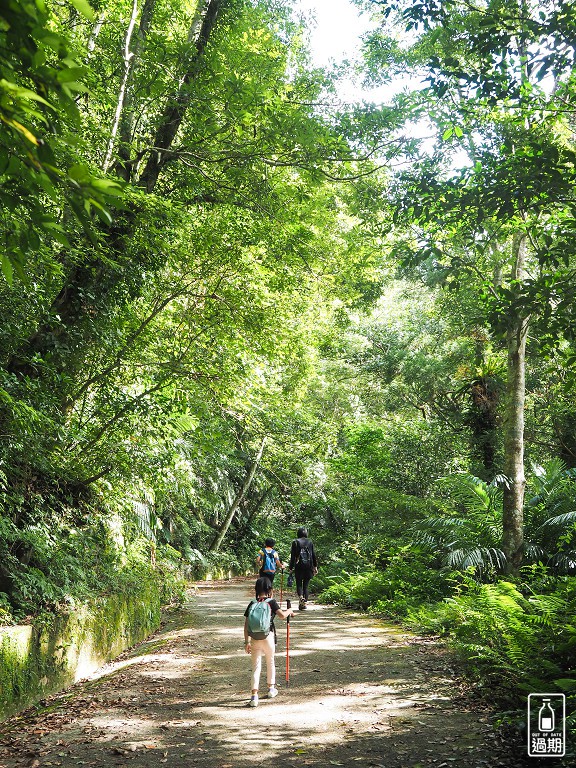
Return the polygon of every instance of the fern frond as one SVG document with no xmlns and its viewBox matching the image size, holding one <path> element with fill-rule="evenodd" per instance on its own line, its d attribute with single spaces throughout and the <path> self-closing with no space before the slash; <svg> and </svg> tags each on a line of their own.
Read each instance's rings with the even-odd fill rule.
<svg viewBox="0 0 576 768">
<path fill-rule="evenodd" d="M 527 599 L 531 604 L 541 612 L 551 616 L 568 610 L 568 601 L 555 595 L 534 595 Z"/>
</svg>

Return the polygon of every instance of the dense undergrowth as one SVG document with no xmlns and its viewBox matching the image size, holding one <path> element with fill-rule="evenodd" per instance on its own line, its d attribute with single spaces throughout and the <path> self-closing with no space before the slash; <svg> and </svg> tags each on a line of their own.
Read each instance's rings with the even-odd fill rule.
<svg viewBox="0 0 576 768">
<path fill-rule="evenodd" d="M 0 516 L 0 625 L 41 619 L 46 621 L 57 612 L 73 610 L 79 605 L 110 594 L 123 594 L 130 596 L 138 593 L 143 583 L 154 581 L 159 588 L 162 602 L 168 604 L 182 599 L 185 583 L 181 554 L 167 544 L 156 546 L 145 532 L 142 519 L 136 515 L 132 501 L 114 502 L 103 495 L 46 492 L 22 495 L 22 505 L 14 492 L 4 489 L 3 500 L 11 505 L 12 514 Z"/>
<path fill-rule="evenodd" d="M 492 583 L 481 583 L 471 574 L 435 570 L 421 553 L 405 551 L 396 555 L 385 570 L 371 570 L 352 575 L 331 578 L 334 583 L 320 593 L 319 600 L 326 602 L 336 602 L 354 608 L 361 608 L 399 621 L 416 631 L 448 638 L 464 662 L 467 672 L 487 695 L 505 705 L 516 705 L 527 693 L 546 690 L 570 693 L 576 690 L 576 628 L 573 621 L 576 609 L 576 578 L 571 576 L 554 577 L 543 568 L 526 568 L 516 580 L 497 580 Z"/>
<path fill-rule="evenodd" d="M 412 514 L 412 521 L 396 520 L 403 533 L 382 519 L 379 534 L 367 533 L 333 551 L 316 583 L 320 600 L 367 611 L 393 620 L 421 634 L 435 636 L 448 643 L 456 653 L 477 694 L 499 709 L 501 727 L 512 728 L 520 740 L 526 726 L 526 701 L 529 693 L 554 692 L 567 694 L 568 728 L 576 731 L 576 578 L 571 569 L 574 528 L 573 514 L 565 511 L 574 503 L 574 489 L 569 474 L 554 464 L 555 481 L 551 482 L 551 471 L 541 470 L 531 479 L 533 495 L 529 497 L 527 516 L 527 548 L 524 566 L 514 576 L 495 567 L 501 562 L 492 552 L 498 536 L 499 498 L 498 490 L 464 474 L 449 481 L 454 493 L 439 499 L 423 516 L 422 500 L 415 501 L 422 514 Z M 378 527 L 377 510 L 371 510 L 372 527 Z"/>
</svg>

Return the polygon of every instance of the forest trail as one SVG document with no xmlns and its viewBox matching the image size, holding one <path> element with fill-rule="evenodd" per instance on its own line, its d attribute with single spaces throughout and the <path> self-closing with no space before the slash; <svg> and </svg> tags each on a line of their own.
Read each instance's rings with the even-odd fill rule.
<svg viewBox="0 0 576 768">
<path fill-rule="evenodd" d="M 291 670 L 289 687 L 284 683 L 286 622 L 278 620 L 277 670 L 279 694 L 273 701 L 262 698 L 257 709 L 247 707 L 250 693 L 250 660 L 243 650 L 243 613 L 252 593 L 253 580 L 200 583 L 195 596 L 146 642 L 129 651 L 99 671 L 97 675 L 46 701 L 45 707 L 23 713 L 0 726 L 0 765 L 7 768 L 90 767 L 140 768 L 190 766 L 213 768 L 245 768 L 263 764 L 270 766 L 373 766 L 383 768 L 480 768 L 523 764 L 518 749 L 506 753 L 496 746 L 487 714 L 471 706 L 451 668 L 450 655 L 435 643 L 418 638 L 363 614 L 351 613 L 332 606 L 311 605 L 307 611 L 298 613 L 291 623 Z M 260 694 L 266 692 L 264 670 Z"/>
</svg>

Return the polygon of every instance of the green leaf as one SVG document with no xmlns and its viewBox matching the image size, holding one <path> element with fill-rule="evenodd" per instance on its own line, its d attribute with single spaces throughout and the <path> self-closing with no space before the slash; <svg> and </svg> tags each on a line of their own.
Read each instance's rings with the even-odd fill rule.
<svg viewBox="0 0 576 768">
<path fill-rule="evenodd" d="M 123 187 L 117 182 L 105 179 L 93 179 L 90 186 L 104 194 L 114 196 L 119 196 L 123 194 Z"/>
<path fill-rule="evenodd" d="M 22 98 L 37 101 L 53 109 L 55 109 L 53 105 L 37 93 L 29 89 L 17 85 L 3 78 L 0 81 L 0 88 L 10 93 L 14 97 Z"/>
<path fill-rule="evenodd" d="M 67 83 L 70 88 L 72 83 L 73 83 L 86 74 L 86 70 L 81 67 L 71 67 L 64 69 L 60 70 L 57 74 L 57 78 L 58 82 L 63 83 Z"/>
<path fill-rule="evenodd" d="M 70 243 L 66 235 L 56 230 L 50 230 L 51 237 L 57 242 L 64 246 L 68 248 L 70 247 Z"/>
<path fill-rule="evenodd" d="M 74 92 L 81 93 L 89 93 L 89 89 L 81 83 L 76 81 L 70 81 L 72 82 L 61 83 L 63 92 L 67 94 L 70 98 L 74 98 Z"/>
<path fill-rule="evenodd" d="M 91 179 L 89 170 L 85 165 L 75 164 L 69 167 L 68 176 L 75 181 L 79 183 L 88 183 Z"/>
<path fill-rule="evenodd" d="M 112 217 L 108 211 L 97 201 L 90 197 L 86 202 L 93 205 L 96 210 L 96 212 L 99 217 L 105 224 L 110 225 L 113 221 Z"/>
<path fill-rule="evenodd" d="M 12 286 L 13 282 L 13 267 L 11 262 L 8 256 L 5 253 L 2 257 L 2 261 L 1 265 L 2 271 L 9 285 Z"/>
<path fill-rule="evenodd" d="M 9 161 L 9 154 L 7 148 L 0 146 L 0 175 L 4 174 L 8 167 Z"/>
<path fill-rule="evenodd" d="M 71 4 L 86 18 L 91 21 L 94 20 L 95 16 L 94 12 L 87 0 L 70 0 Z"/>
<path fill-rule="evenodd" d="M 64 43 L 63 38 L 55 33 L 47 31 L 43 31 L 39 38 L 42 42 L 45 45 L 57 52 L 61 49 Z"/>
<path fill-rule="evenodd" d="M 64 233 L 63 227 L 52 219 L 44 216 L 41 222 L 42 228 L 50 234 L 52 238 L 66 247 L 70 246 L 69 240 Z"/>
</svg>

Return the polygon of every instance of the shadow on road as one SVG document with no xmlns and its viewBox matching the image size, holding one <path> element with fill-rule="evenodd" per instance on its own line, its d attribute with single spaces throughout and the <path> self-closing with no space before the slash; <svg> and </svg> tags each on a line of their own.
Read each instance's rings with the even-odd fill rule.
<svg viewBox="0 0 576 768">
<path fill-rule="evenodd" d="M 243 613 L 251 595 L 252 582 L 200 586 L 194 598 L 149 641 L 128 652 L 87 681 L 49 700 L 47 708 L 7 721 L 0 734 L 0 765 L 10 768 L 129 766 L 136 768 L 187 766 L 238 768 L 257 765 L 374 766 L 389 768 L 491 768 L 523 765 L 523 745 L 511 745 L 507 754 L 495 741 L 487 714 L 476 708 L 461 693 L 448 653 L 437 645 L 422 641 L 362 614 L 352 614 L 330 606 L 314 606 L 296 616 L 291 624 L 290 684 L 284 680 L 286 623 L 278 621 L 277 671 L 280 694 L 275 700 L 262 699 L 259 708 L 249 709 L 250 661 L 243 648 Z"/>
</svg>

